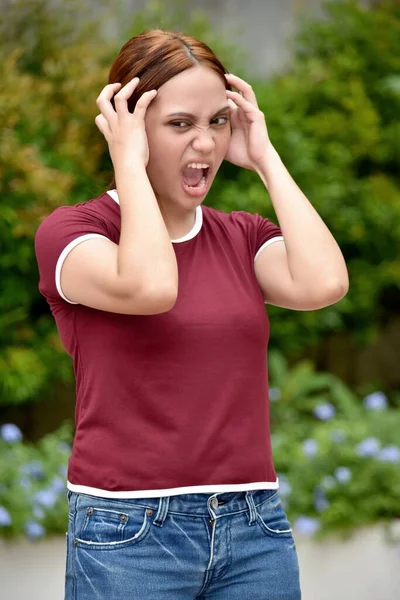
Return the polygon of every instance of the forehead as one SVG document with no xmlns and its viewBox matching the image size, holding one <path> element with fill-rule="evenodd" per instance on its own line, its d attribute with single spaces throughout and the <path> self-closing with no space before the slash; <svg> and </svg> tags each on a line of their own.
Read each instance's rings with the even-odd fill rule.
<svg viewBox="0 0 400 600">
<path fill-rule="evenodd" d="M 159 88 L 156 105 L 160 112 L 164 113 L 184 111 L 192 112 L 207 111 L 216 111 L 226 104 L 226 87 L 218 74 L 209 67 L 201 66 L 195 66 L 175 76 Z"/>
</svg>

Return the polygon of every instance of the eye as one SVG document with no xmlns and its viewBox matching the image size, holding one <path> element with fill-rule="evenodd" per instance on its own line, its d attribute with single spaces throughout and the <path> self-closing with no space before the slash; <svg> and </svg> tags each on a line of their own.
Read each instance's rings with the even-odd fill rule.
<svg viewBox="0 0 400 600">
<path fill-rule="evenodd" d="M 183 129 L 184 127 L 188 127 L 190 124 L 184 121 L 175 121 L 170 123 L 170 125 L 172 125 L 174 127 Z"/>
<path fill-rule="evenodd" d="M 214 124 L 219 125 L 219 126 L 224 125 L 228 123 L 229 119 L 227 116 L 220 116 L 216 118 L 215 118 L 213 122 Z"/>
</svg>

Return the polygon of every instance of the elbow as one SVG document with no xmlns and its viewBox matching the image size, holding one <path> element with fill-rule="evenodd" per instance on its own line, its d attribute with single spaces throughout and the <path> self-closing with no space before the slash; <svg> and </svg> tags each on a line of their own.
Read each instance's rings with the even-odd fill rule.
<svg viewBox="0 0 400 600">
<path fill-rule="evenodd" d="M 331 280 L 325 287 L 324 295 L 326 299 L 327 305 L 335 303 L 343 299 L 349 291 L 349 280 L 347 274 L 343 278 Z"/>
<path fill-rule="evenodd" d="M 172 285 L 170 286 L 158 287 L 150 292 L 148 294 L 149 303 L 155 307 L 158 313 L 168 312 L 174 307 L 177 300 L 178 294 L 178 290 L 176 285 Z"/>
</svg>

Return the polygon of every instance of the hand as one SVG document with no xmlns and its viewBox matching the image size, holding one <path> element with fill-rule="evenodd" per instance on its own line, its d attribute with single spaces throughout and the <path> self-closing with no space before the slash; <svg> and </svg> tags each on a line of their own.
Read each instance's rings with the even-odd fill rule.
<svg viewBox="0 0 400 600">
<path fill-rule="evenodd" d="M 229 84 L 237 88 L 241 93 L 234 92 L 226 90 L 228 101 L 231 107 L 231 119 L 232 135 L 230 144 L 225 159 L 226 160 L 238 166 L 257 171 L 260 166 L 268 148 L 271 144 L 268 134 L 264 113 L 259 109 L 256 97 L 251 86 L 243 80 L 234 75 L 230 74 L 225 76 Z"/>
<path fill-rule="evenodd" d="M 106 85 L 98 97 L 96 103 L 102 113 L 95 117 L 95 123 L 106 139 L 108 143 L 110 155 L 115 169 L 119 166 L 128 167 L 136 166 L 140 167 L 147 166 L 149 159 L 149 149 L 144 120 L 147 108 L 158 92 L 153 90 L 144 93 L 137 102 L 133 114 L 128 111 L 128 100 L 138 85 L 140 79 L 135 77 L 116 93 L 121 84 L 117 83 Z M 115 111 L 111 103 L 112 97 L 115 104 Z"/>
</svg>

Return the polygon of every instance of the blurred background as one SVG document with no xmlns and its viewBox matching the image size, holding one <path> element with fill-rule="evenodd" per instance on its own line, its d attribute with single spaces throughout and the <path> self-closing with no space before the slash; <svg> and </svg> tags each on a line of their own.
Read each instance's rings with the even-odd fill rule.
<svg viewBox="0 0 400 600">
<path fill-rule="evenodd" d="M 271 140 L 291 174 L 330 229 L 345 255 L 350 277 L 350 290 L 342 301 L 325 309 L 309 312 L 291 311 L 268 306 L 271 328 L 269 355 L 273 448 L 285 507 L 298 535 L 314 540 L 346 539 L 363 527 L 400 523 L 400 176 L 400 6 L 398 1 L 314 0 L 233 0 L 107 1 L 0 0 L 0 128 L 0 539 L 38 541 L 65 533 L 67 516 L 65 490 L 66 468 L 73 435 L 75 392 L 71 359 L 63 350 L 47 303 L 38 291 L 38 274 L 33 244 L 36 227 L 57 206 L 82 202 L 99 195 L 112 179 L 112 166 L 105 140 L 93 121 L 98 112 L 95 100 L 107 81 L 109 69 L 125 40 L 150 27 L 181 30 L 203 40 L 215 50 L 228 70 L 251 82 L 267 121 Z M 244 210 L 277 220 L 268 195 L 256 174 L 224 163 L 205 203 L 225 211 Z M 380 594 L 380 600 L 396 598 Z"/>
</svg>

